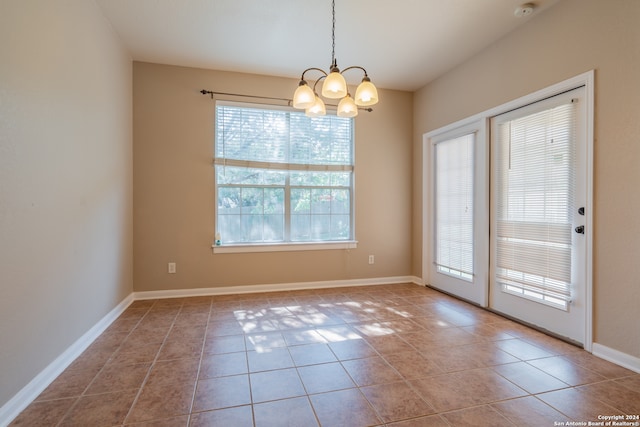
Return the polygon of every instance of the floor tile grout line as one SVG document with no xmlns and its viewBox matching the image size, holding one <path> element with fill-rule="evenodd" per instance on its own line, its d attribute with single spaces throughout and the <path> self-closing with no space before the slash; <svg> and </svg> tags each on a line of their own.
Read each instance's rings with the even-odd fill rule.
<svg viewBox="0 0 640 427">
<path fill-rule="evenodd" d="M 247 372 L 247 380 L 251 412 L 253 426 L 256 426 L 256 418 L 255 413 L 253 391 L 252 387 L 251 372 L 249 364 L 249 357 L 247 343 L 247 339 L 246 334 L 243 333 L 243 339 L 245 351 L 245 356 Z"/>
<path fill-rule="evenodd" d="M 525 363 L 531 367 L 532 367 L 560 381 L 565 384 L 567 384 L 567 387 L 575 387 L 577 386 L 568 383 L 549 372 L 546 371 L 530 363 L 528 363 L 532 360 L 536 360 L 549 359 L 547 358 L 543 358 L 539 359 L 534 359 L 522 361 Z M 551 356 L 554 357 L 559 357 L 559 355 L 557 356 Z"/>
<path fill-rule="evenodd" d="M 183 306 L 184 302 L 182 301 L 179 308 L 176 313 L 160 346 L 157 351 L 153 360 L 145 376 L 127 413 L 123 419 L 123 424 L 127 424 L 127 418 L 131 415 L 139 400 L 143 392 L 144 388 L 147 384 L 154 367 L 155 367 L 161 352 L 170 334 L 174 327 L 176 319 Z M 159 300 L 156 301 L 149 310 L 155 306 Z"/>
<path fill-rule="evenodd" d="M 70 415 L 88 390 L 95 381 L 98 376 L 102 373 L 115 353 L 119 351 L 122 345 L 140 323 L 145 316 L 146 316 L 153 305 L 153 303 L 147 310 L 144 315 L 140 317 L 140 318 L 133 328 L 129 332 L 121 341 L 118 347 L 104 363 L 89 383 L 84 389 L 79 396 L 75 396 L 74 402 L 56 424 L 56 426 L 60 426 L 65 419 Z M 129 308 L 133 302 L 124 310 Z M 97 339 L 103 335 L 101 333 L 100 335 Z M 67 367 L 63 373 L 67 371 Z M 124 418 L 123 421 L 124 424 Z"/>
<path fill-rule="evenodd" d="M 187 417 L 187 425 L 190 425 L 193 412 L 193 408 L 195 404 L 195 400 L 197 393 L 200 377 L 200 373 L 203 361 L 204 354 L 205 350 L 205 345 L 211 316 L 212 308 L 213 310 L 212 300 L 210 300 L 208 310 L 207 316 L 207 320 L 205 324 L 205 329 L 202 338 L 202 344 L 200 354 L 198 361 L 198 367 L 196 372 L 192 394 L 188 412 Z"/>
<path fill-rule="evenodd" d="M 530 365 L 531 367 L 540 371 L 541 372 L 550 376 L 564 384 L 565 384 L 565 387 L 542 391 L 537 393 L 533 393 L 528 391 L 522 386 L 516 383 L 503 375 L 494 368 L 498 366 L 504 366 L 502 365 L 494 365 L 496 366 L 488 367 L 498 375 L 513 384 L 517 387 L 523 390 L 529 395 L 539 394 L 549 392 L 555 391 L 562 390 L 575 387 L 559 379 L 539 369 L 534 366 Z M 526 363 L 526 361 L 516 362 L 517 363 Z"/>
<path fill-rule="evenodd" d="M 368 344 L 387 366 L 389 366 L 401 379 L 416 395 L 419 398 L 429 407 L 435 411 L 435 409 L 432 404 L 425 399 L 410 383 L 410 381 L 385 359 L 383 355 L 376 349 L 372 345 L 368 343 Z M 367 386 L 360 386 L 346 368 L 333 349 L 329 345 L 329 349 L 334 353 L 334 355 L 344 370 L 351 379 L 367 402 L 373 407 L 373 405 L 366 396 L 360 389 Z M 375 408 L 373 408 L 378 415 L 379 419 L 383 421 L 386 424 L 383 417 L 378 412 Z M 363 336 L 362 338 L 366 343 L 366 339 Z"/>
<path fill-rule="evenodd" d="M 294 369 L 295 369 L 298 376 L 298 378 L 305 392 L 305 396 L 308 403 L 311 408 L 318 426 L 321 426 L 320 420 L 316 410 L 311 400 L 310 394 L 301 376 L 299 370 L 299 366 L 294 366 Z M 254 425 L 256 425 L 255 420 L 254 421 Z M 289 350 L 290 358 L 291 356 L 290 352 Z M 295 361 L 294 360 L 294 364 L 295 365 Z"/>
<path fill-rule="evenodd" d="M 539 397 L 539 394 L 544 394 L 545 393 L 541 393 L 534 395 L 531 396 L 535 398 L 540 402 L 565 416 L 567 419 L 575 421 L 579 421 L 580 420 L 576 420 L 565 413 L 559 408 L 557 408 L 541 399 Z"/>
</svg>

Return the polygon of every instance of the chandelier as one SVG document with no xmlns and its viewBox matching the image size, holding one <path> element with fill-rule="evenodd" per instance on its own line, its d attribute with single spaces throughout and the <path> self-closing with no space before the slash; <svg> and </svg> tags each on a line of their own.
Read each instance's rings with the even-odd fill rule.
<svg viewBox="0 0 640 427">
<path fill-rule="evenodd" d="M 349 66 L 341 72 L 338 67 L 335 56 L 335 0 L 332 0 L 332 60 L 329 73 L 319 68 L 312 67 L 303 71 L 298 87 L 295 91 L 292 104 L 294 108 L 305 110 L 305 114 L 310 117 L 322 116 L 326 114 L 326 108 L 323 101 L 316 92 L 316 85 L 323 80 L 321 93 L 323 97 L 331 99 L 340 99 L 337 108 L 337 115 L 341 117 L 355 117 L 358 113 L 358 107 L 367 107 L 378 103 L 377 89 L 370 80 L 365 69 L 360 66 Z M 357 88 L 353 99 L 349 91 L 343 73 L 352 69 L 360 69 L 365 74 Z M 318 71 L 323 74 L 315 81 L 312 89 L 305 80 L 305 74 L 310 70 Z"/>
</svg>

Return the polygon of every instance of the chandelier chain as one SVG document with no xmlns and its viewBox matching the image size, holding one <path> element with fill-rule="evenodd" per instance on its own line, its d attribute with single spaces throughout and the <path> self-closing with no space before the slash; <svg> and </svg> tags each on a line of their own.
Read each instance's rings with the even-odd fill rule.
<svg viewBox="0 0 640 427">
<path fill-rule="evenodd" d="M 335 52 L 335 28 L 336 24 L 335 11 L 335 0 L 332 0 L 332 60 L 331 64 L 332 67 L 336 65 Z"/>
</svg>

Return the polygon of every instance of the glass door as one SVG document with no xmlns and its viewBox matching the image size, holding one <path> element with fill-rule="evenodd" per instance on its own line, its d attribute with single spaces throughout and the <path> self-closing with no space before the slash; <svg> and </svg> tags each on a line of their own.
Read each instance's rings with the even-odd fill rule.
<svg viewBox="0 0 640 427">
<path fill-rule="evenodd" d="M 487 201 L 486 145 L 484 127 L 481 123 L 475 123 L 436 136 L 430 140 L 431 170 L 431 219 L 429 228 L 433 237 L 431 246 L 428 281 L 429 285 L 482 306 L 487 306 L 487 227 Z"/>
<path fill-rule="evenodd" d="M 586 148 L 584 87 L 514 110 L 491 119 L 492 176 L 491 181 L 491 257 L 490 308 L 580 343 L 584 344 L 586 247 L 585 240 L 585 216 L 592 214 L 584 209 L 586 198 Z"/>
</svg>

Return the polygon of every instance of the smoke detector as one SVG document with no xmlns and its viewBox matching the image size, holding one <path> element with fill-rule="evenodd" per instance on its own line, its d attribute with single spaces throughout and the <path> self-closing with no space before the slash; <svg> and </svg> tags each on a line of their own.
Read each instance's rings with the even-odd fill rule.
<svg viewBox="0 0 640 427">
<path fill-rule="evenodd" d="M 523 4 L 515 9 L 514 14 L 516 17 L 520 18 L 522 17 L 526 17 L 532 14 L 535 7 L 535 4 L 531 3 L 525 3 L 527 4 Z"/>
</svg>

